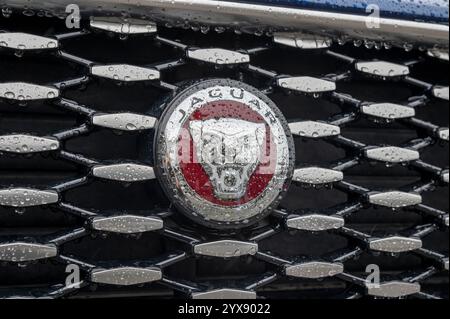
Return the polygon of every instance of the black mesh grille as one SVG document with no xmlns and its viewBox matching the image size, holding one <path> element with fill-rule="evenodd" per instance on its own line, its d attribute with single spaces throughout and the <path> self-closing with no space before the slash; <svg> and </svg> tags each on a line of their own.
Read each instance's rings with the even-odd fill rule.
<svg viewBox="0 0 450 319">
<path fill-rule="evenodd" d="M 0 83 L 24 82 L 58 87 L 62 97 L 26 102 L 0 97 L 0 137 L 15 134 L 54 137 L 61 142 L 61 149 L 37 154 L 14 154 L 14 150 L 0 152 L 0 190 L 23 188 L 56 191 L 60 201 L 51 204 L 24 208 L 0 205 L 0 248 L 20 242 L 57 245 L 57 256 L 36 261 L 19 262 L 0 255 L 0 295 L 4 297 L 61 297 L 106 296 L 181 297 L 225 287 L 256 292 L 258 297 L 283 298 L 365 298 L 369 294 L 364 282 L 367 265 L 376 264 L 381 268 L 383 282 L 421 283 L 421 290 L 410 296 L 421 298 L 448 298 L 448 174 L 448 139 L 439 134 L 448 126 L 448 102 L 433 95 L 434 85 L 448 86 L 447 63 L 431 57 L 419 50 L 367 48 L 356 43 L 338 44 L 323 50 L 301 50 L 274 44 L 271 37 L 241 34 L 169 29 L 159 25 L 158 34 L 121 37 L 91 30 L 68 35 L 62 21 L 47 18 L 1 19 L 0 32 L 23 32 L 61 38 L 60 49 L 23 51 L 0 47 Z M 272 98 L 291 123 L 301 120 L 323 121 L 340 126 L 341 135 L 317 139 L 296 137 L 296 168 L 316 166 L 343 171 L 345 180 L 317 187 L 294 182 L 279 210 L 257 225 L 234 233 L 219 234 L 195 225 L 173 210 L 156 180 L 128 183 L 101 180 L 90 175 L 92 165 L 130 162 L 152 166 L 152 131 L 121 132 L 95 126 L 90 123 L 93 112 L 113 113 L 126 111 L 158 118 L 164 107 L 164 102 L 182 83 L 207 78 L 234 78 L 260 88 Z M 89 273 L 94 269 L 124 266 L 149 265 L 162 269 L 163 279 L 138 286 L 124 287 L 91 283 Z M 111 216 L 119 213 L 162 218 L 164 229 L 137 235 L 124 235 L 95 231 L 89 225 L 93 216 Z M 159 68 L 162 74 L 161 80 L 133 84 L 90 76 L 85 60 L 102 64 L 121 63 Z M 218 47 L 234 50 L 248 50 L 251 54 L 251 65 L 219 67 L 186 59 L 184 50 L 170 44 L 169 39 L 185 45 L 203 48 Z M 216 241 L 224 238 L 257 242 L 260 250 L 255 256 L 224 259 L 195 256 L 192 243 Z M 276 78 L 300 75 L 336 81 L 336 91 L 320 94 L 298 94 L 275 85 Z M 319 279 L 291 278 L 285 275 L 285 265 L 310 261 L 344 263 L 344 273 Z M 420 159 L 401 164 L 391 164 L 369 159 L 364 154 L 366 147 L 384 145 L 407 147 L 420 153 Z M 288 228 L 287 220 L 312 213 L 343 218 L 346 226 L 335 230 L 311 232 Z M 376 119 L 361 112 L 361 106 L 374 102 L 406 105 L 415 109 L 415 117 L 395 120 Z M 409 66 L 411 74 L 393 78 L 368 75 L 355 70 L 355 61 L 389 61 Z M 422 203 L 395 209 L 369 203 L 369 194 L 397 190 L 422 196 Z M 388 238 L 395 235 L 422 242 L 422 247 L 398 253 L 374 251 L 369 244 L 376 238 Z M 79 289 L 65 286 L 67 264 L 81 265 L 83 283 Z"/>
</svg>

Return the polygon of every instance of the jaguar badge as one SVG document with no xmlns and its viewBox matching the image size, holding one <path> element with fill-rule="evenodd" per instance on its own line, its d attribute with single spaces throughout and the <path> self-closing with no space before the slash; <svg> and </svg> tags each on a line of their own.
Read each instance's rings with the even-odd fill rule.
<svg viewBox="0 0 450 319">
<path fill-rule="evenodd" d="M 219 79 L 203 81 L 186 88 L 168 103 L 157 130 L 155 146 L 156 174 L 166 193 L 173 202 L 177 209 L 195 221 L 208 227 L 223 229 L 246 227 L 259 221 L 278 205 L 289 185 L 292 178 L 295 154 L 292 137 L 283 115 L 269 98 L 256 89 L 243 83 L 232 80 Z"/>
</svg>

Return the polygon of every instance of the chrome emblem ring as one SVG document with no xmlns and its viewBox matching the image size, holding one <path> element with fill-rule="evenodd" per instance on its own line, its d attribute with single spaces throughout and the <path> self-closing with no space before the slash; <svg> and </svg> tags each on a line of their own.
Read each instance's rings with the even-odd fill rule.
<svg viewBox="0 0 450 319">
<path fill-rule="evenodd" d="M 200 224 L 214 228 L 241 228 L 253 224 L 266 216 L 278 205 L 289 185 L 292 178 L 295 156 L 292 136 L 283 115 L 269 98 L 256 89 L 238 81 L 221 79 L 200 82 L 185 89 L 169 102 L 158 126 L 155 144 L 156 174 L 166 193 L 177 209 Z"/>
</svg>

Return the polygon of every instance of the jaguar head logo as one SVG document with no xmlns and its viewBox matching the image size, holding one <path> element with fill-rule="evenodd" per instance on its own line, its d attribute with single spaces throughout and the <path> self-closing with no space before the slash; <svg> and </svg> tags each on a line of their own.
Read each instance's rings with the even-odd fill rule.
<svg viewBox="0 0 450 319">
<path fill-rule="evenodd" d="M 198 160 L 202 165 L 209 177 L 214 189 L 215 196 L 223 200 L 238 200 L 245 196 L 250 178 L 255 171 L 261 161 L 263 152 L 263 145 L 265 145 L 266 129 L 265 124 L 255 123 L 236 119 L 226 118 L 218 120 L 214 119 L 203 121 L 192 121 L 189 128 L 194 143 L 196 155 Z"/>
</svg>

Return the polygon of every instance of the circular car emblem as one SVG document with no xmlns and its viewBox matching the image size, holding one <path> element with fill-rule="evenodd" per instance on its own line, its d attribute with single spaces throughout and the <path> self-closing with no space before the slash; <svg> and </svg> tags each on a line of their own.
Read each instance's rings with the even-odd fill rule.
<svg viewBox="0 0 450 319">
<path fill-rule="evenodd" d="M 155 144 L 156 164 L 156 173 L 167 194 L 179 210 L 200 224 L 215 228 L 238 228 L 248 226 L 264 217 L 278 205 L 292 178 L 295 157 L 292 137 L 287 124 L 282 114 L 271 100 L 256 89 L 243 83 L 231 80 L 218 79 L 204 81 L 191 86 L 184 90 L 169 103 L 159 125 Z"/>
</svg>

